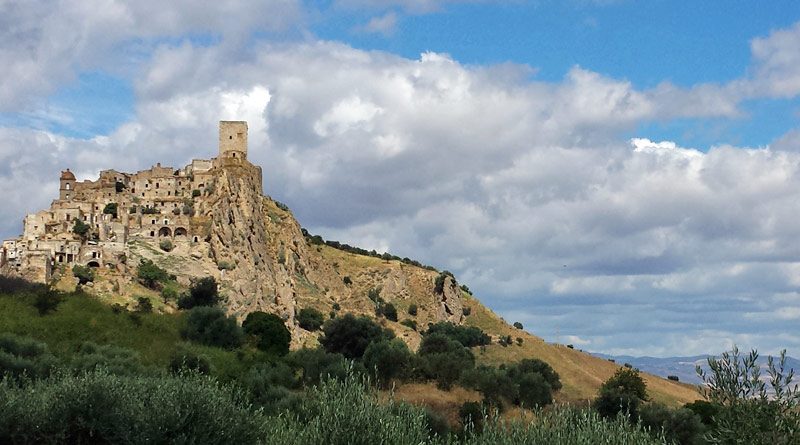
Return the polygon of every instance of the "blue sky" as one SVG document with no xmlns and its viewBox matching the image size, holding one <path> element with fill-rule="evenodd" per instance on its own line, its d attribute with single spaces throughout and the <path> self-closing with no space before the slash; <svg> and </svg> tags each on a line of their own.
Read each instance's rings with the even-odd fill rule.
<svg viewBox="0 0 800 445">
<path fill-rule="evenodd" d="M 760 2 L 376 0 L 217 2 L 68 2 L 49 0 L 31 5 L 11 1 L 0 4 L 0 61 L 7 71 L 0 88 L 0 187 L 10 191 L 0 215 L 1 237 L 17 235 L 23 214 L 45 207 L 53 197 L 54 176 L 66 166 L 88 179 L 104 168 L 136 170 L 160 161 L 179 165 L 212 152 L 216 120 L 245 118 L 250 123 L 252 159 L 265 167 L 265 192 L 288 203 L 304 226 L 326 237 L 414 258 L 451 270 L 491 307 L 548 340 L 570 342 L 585 349 L 627 354 L 682 355 L 719 351 L 735 343 L 772 352 L 785 348 L 800 351 L 800 336 L 793 332 L 800 315 L 800 229 L 795 220 L 800 207 L 800 5 L 791 1 Z"/>
</svg>

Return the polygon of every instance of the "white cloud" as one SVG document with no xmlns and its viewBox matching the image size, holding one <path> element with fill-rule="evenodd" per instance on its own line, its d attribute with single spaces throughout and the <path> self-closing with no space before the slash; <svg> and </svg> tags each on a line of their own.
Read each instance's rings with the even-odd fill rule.
<svg viewBox="0 0 800 445">
<path fill-rule="evenodd" d="M 377 33 L 386 36 L 390 36 L 395 32 L 398 20 L 397 12 L 389 11 L 383 15 L 374 17 L 371 19 L 364 25 L 356 29 L 357 31 L 367 33 Z"/>
</svg>

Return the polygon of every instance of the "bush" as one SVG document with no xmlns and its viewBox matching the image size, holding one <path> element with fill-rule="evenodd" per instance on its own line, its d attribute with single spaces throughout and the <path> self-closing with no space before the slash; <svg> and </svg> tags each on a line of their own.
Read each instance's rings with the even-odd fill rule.
<svg viewBox="0 0 800 445">
<path fill-rule="evenodd" d="M 73 276 L 79 279 L 79 284 L 82 285 L 93 282 L 95 277 L 93 269 L 87 266 L 76 265 L 73 266 L 72 270 Z"/>
<path fill-rule="evenodd" d="M 323 327 L 324 336 L 320 340 L 321 345 L 329 352 L 343 354 L 346 358 L 355 359 L 361 358 L 370 342 L 393 338 L 395 334 L 390 330 L 382 328 L 369 318 L 364 316 L 355 317 L 351 313 L 326 322 Z"/>
<path fill-rule="evenodd" d="M 138 352 L 132 350 L 112 345 L 98 345 L 92 342 L 84 342 L 77 351 L 71 358 L 69 365 L 72 370 L 78 373 L 91 372 L 102 368 L 106 372 L 116 375 L 136 375 L 144 373 L 144 368 L 139 360 Z"/>
<path fill-rule="evenodd" d="M 417 316 L 418 312 L 418 308 L 416 304 L 410 304 L 408 308 L 408 314 L 412 316 Z"/>
<path fill-rule="evenodd" d="M 556 371 L 547 363 L 539 359 L 524 359 L 519 362 L 508 366 L 507 371 L 511 378 L 515 379 L 525 374 L 536 373 L 542 375 L 551 388 L 556 391 L 561 389 L 562 385 L 560 381 L 560 377 Z"/>
<path fill-rule="evenodd" d="M 257 349 L 279 356 L 286 355 L 289 351 L 289 347 L 291 340 L 291 335 L 281 318 L 276 315 L 263 312 L 251 312 L 246 318 L 242 325 L 244 332 L 249 335 L 255 337 Z"/>
<path fill-rule="evenodd" d="M 594 406 L 601 416 L 608 418 L 627 413 L 633 420 L 638 419 L 638 414 L 639 408 L 642 402 L 648 399 L 646 390 L 646 386 L 638 371 L 630 368 L 623 367 L 618 369 L 615 374 L 601 385 L 598 396 L 594 402 Z"/>
<path fill-rule="evenodd" d="M 443 271 L 436 277 L 434 285 L 434 292 L 437 294 L 443 294 L 444 290 L 444 284 L 448 276 L 454 279 L 454 277 L 452 273 L 447 270 Z"/>
<path fill-rule="evenodd" d="M 234 317 L 226 317 L 224 312 L 220 309 L 208 307 L 196 307 L 189 311 L 186 321 L 186 325 L 181 331 L 181 336 L 186 339 L 210 346 L 214 346 L 229 349 L 234 349 L 241 345 L 243 337 L 242 331 Z"/>
<path fill-rule="evenodd" d="M 55 311 L 64 298 L 63 294 L 56 290 L 43 288 L 36 291 L 33 305 L 38 311 L 39 315 L 43 316 Z"/>
<path fill-rule="evenodd" d="M 193 282 L 188 294 L 180 298 L 177 305 L 181 309 L 189 309 L 200 306 L 213 306 L 217 304 L 219 300 L 217 285 L 216 280 L 212 277 L 204 277 Z"/>
<path fill-rule="evenodd" d="M 462 313 L 465 317 L 471 315 L 471 308 L 466 306 L 462 308 Z"/>
<path fill-rule="evenodd" d="M 474 355 L 460 343 L 440 333 L 434 333 L 423 337 L 418 353 L 425 376 L 436 380 L 439 388 L 447 390 L 458 380 L 462 372 L 474 368 Z"/>
<path fill-rule="evenodd" d="M 417 331 L 417 323 L 415 320 L 407 319 L 406 319 L 399 323 L 405 326 L 406 326 L 415 331 Z"/>
<path fill-rule="evenodd" d="M 673 375 L 669 375 L 668 377 L 667 375 L 667 379 L 671 381 L 679 382 L 680 380 L 678 376 Z"/>
<path fill-rule="evenodd" d="M 0 376 L 5 375 L 15 379 L 23 377 L 36 378 L 47 377 L 57 364 L 57 360 L 49 351 L 47 345 L 31 338 L 3 332 L 0 336 Z"/>
<path fill-rule="evenodd" d="M 103 214 L 108 214 L 113 216 L 111 217 L 115 219 L 117 218 L 118 210 L 118 204 L 116 203 L 110 203 L 106 204 L 103 210 Z"/>
<path fill-rule="evenodd" d="M 392 379 L 401 378 L 406 376 L 409 370 L 412 359 L 412 355 L 403 341 L 398 339 L 392 339 L 373 342 L 367 347 L 363 357 L 363 364 L 370 375 L 374 375 L 379 386 L 386 388 L 390 386 Z"/>
<path fill-rule="evenodd" d="M 348 286 L 352 284 L 352 279 L 348 276 L 344 276 L 343 279 L 343 283 Z"/>
<path fill-rule="evenodd" d="M 256 363 L 241 379 L 242 386 L 247 389 L 255 405 L 272 414 L 276 414 L 298 403 L 298 398 L 289 389 L 296 385 L 294 373 L 288 365 L 282 362 L 274 363 Z"/>
<path fill-rule="evenodd" d="M 143 313 L 153 313 L 153 307 L 152 303 L 148 297 L 144 297 L 140 296 L 141 297 L 137 297 L 137 311 Z"/>
<path fill-rule="evenodd" d="M 150 260 L 141 260 L 141 261 L 137 269 L 137 277 L 144 286 L 152 289 L 156 289 L 160 283 L 169 280 L 169 274 Z"/>
<path fill-rule="evenodd" d="M 235 269 L 235 265 L 234 263 L 222 260 L 218 262 L 217 267 L 220 270 L 233 270 Z"/>
<path fill-rule="evenodd" d="M 168 285 L 163 287 L 161 291 L 161 297 L 165 305 L 170 301 L 176 301 L 179 295 L 178 290 L 174 286 Z"/>
<path fill-rule="evenodd" d="M 318 385 L 323 381 L 327 379 L 337 379 L 341 380 L 345 379 L 350 371 L 355 369 L 351 363 L 340 354 L 329 353 L 320 348 L 313 349 L 303 348 L 287 354 L 286 362 L 294 369 L 299 371 L 299 383 L 307 387 Z"/>
<path fill-rule="evenodd" d="M 664 436 L 668 441 L 681 445 L 701 444 L 702 435 L 705 429 L 699 417 L 689 409 L 681 408 L 674 410 L 670 409 L 663 405 L 656 403 L 652 403 L 642 407 L 640 411 L 640 424 L 655 433 L 659 432 L 663 432 Z"/>
<path fill-rule="evenodd" d="M 467 388 L 475 389 L 481 393 L 488 404 L 501 410 L 504 403 L 513 403 L 518 400 L 519 390 L 519 386 L 517 382 L 511 379 L 506 371 L 488 366 L 482 365 L 476 368 L 464 371 L 460 378 L 460 384 Z"/>
<path fill-rule="evenodd" d="M 397 311 L 395 307 L 392 303 L 388 303 L 382 306 L 382 313 L 384 317 L 388 320 L 396 322 L 398 321 Z"/>
<path fill-rule="evenodd" d="M 264 416 L 249 409 L 242 392 L 232 387 L 222 386 L 211 379 L 189 374 L 178 377 L 161 376 L 155 377 L 138 376 L 134 377 L 115 376 L 101 371 L 76 376 L 64 375 L 19 386 L 0 384 L 0 400 L 5 401 L 0 412 L 0 443 L 229 443 L 254 444 L 266 436 Z"/>
<path fill-rule="evenodd" d="M 324 315 L 319 311 L 313 308 L 303 308 L 297 313 L 296 320 L 301 328 L 308 331 L 315 331 L 320 329 L 324 321 Z"/>
<path fill-rule="evenodd" d="M 124 183 L 119 181 L 116 181 L 115 184 L 115 192 L 117 193 L 121 193 L 126 187 Z"/>
<path fill-rule="evenodd" d="M 181 214 L 181 209 L 180 209 L 176 207 L 175 209 L 174 207 L 172 211 L 173 215 L 177 216 Z"/>
<path fill-rule="evenodd" d="M 468 433 L 480 434 L 483 430 L 484 418 L 485 417 L 484 408 L 479 402 L 468 401 L 463 403 L 459 409 L 459 419 L 463 430 Z"/>
<path fill-rule="evenodd" d="M 200 197 L 201 195 L 201 191 L 199 189 L 196 189 L 192 190 L 192 196 L 193 198 Z"/>
<path fill-rule="evenodd" d="M 439 322 L 430 326 L 424 335 L 438 334 L 442 334 L 453 340 L 457 341 L 466 347 L 472 347 L 484 345 L 489 345 L 492 338 L 480 329 L 476 327 L 458 326 L 450 322 Z"/>
<path fill-rule="evenodd" d="M 91 226 L 78 219 L 76 219 L 73 228 L 73 233 L 74 233 L 82 238 L 86 238 L 91 228 Z"/>
<path fill-rule="evenodd" d="M 734 347 L 732 351 L 723 353 L 720 359 L 708 358 L 709 373 L 705 373 L 698 365 L 697 370 L 705 385 L 703 393 L 707 400 L 717 406 L 718 410 L 713 419 L 714 424 L 705 437 L 710 443 L 789 444 L 800 443 L 800 394 L 797 385 L 793 384 L 794 372 L 785 370 L 786 350 L 782 351 L 776 365 L 774 358 L 768 356 L 767 369 L 771 391 L 766 390 L 767 385 L 761 377 L 761 369 L 758 363 L 758 352 L 753 350 L 746 356 L 741 356 L 738 349 Z"/>
<path fill-rule="evenodd" d="M 168 239 L 164 240 L 160 240 L 159 245 L 160 249 L 166 252 L 170 252 L 174 249 L 174 245 L 172 241 Z"/>
<path fill-rule="evenodd" d="M 206 357 L 184 349 L 180 349 L 171 356 L 169 364 L 169 371 L 173 374 L 179 375 L 187 372 L 207 375 L 212 373 L 212 367 L 210 362 Z"/>
<path fill-rule="evenodd" d="M 517 329 L 523 330 L 523 326 L 522 323 L 518 322 L 516 322 L 512 325 Z"/>
</svg>

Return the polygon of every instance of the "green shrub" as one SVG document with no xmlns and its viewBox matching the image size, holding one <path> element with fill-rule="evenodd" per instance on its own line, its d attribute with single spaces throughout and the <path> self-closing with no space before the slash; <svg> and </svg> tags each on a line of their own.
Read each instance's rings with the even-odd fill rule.
<svg viewBox="0 0 800 445">
<path fill-rule="evenodd" d="M 86 238 L 91 228 L 91 226 L 76 218 L 73 228 L 73 233 L 74 233 L 82 238 Z"/>
<path fill-rule="evenodd" d="M 662 432 L 668 441 L 681 445 L 702 444 L 702 435 L 705 429 L 700 417 L 690 410 L 685 408 L 671 409 L 661 404 L 656 403 L 652 403 L 643 406 L 640 411 L 639 416 L 641 425 L 655 433 Z"/>
<path fill-rule="evenodd" d="M 460 343 L 441 333 L 433 333 L 423 337 L 418 353 L 423 371 L 426 377 L 435 379 L 439 388 L 447 390 L 459 379 L 461 373 L 474 367 L 474 355 Z"/>
<path fill-rule="evenodd" d="M 160 249 L 166 252 L 170 252 L 174 249 L 174 245 L 172 241 L 168 239 L 167 239 L 159 241 L 159 245 Z"/>
<path fill-rule="evenodd" d="M 153 307 L 152 303 L 148 297 L 137 297 L 137 311 L 143 313 L 153 313 Z"/>
<path fill-rule="evenodd" d="M 289 390 L 296 385 L 294 373 L 288 365 L 282 362 L 275 363 L 257 363 L 242 377 L 241 384 L 248 392 L 255 405 L 270 413 L 275 414 L 288 409 L 295 409 L 301 399 Z"/>
<path fill-rule="evenodd" d="M 439 334 L 444 335 L 453 340 L 457 341 L 466 347 L 472 347 L 484 345 L 489 345 L 492 338 L 480 329 L 476 327 L 459 326 L 449 322 L 439 322 L 430 326 L 424 335 Z"/>
<path fill-rule="evenodd" d="M 408 319 L 406 319 L 399 323 L 406 326 L 415 331 L 417 331 L 417 322 L 414 320 Z"/>
<path fill-rule="evenodd" d="M 172 285 L 165 285 L 161 291 L 161 296 L 165 305 L 170 301 L 176 301 L 179 295 L 178 290 Z"/>
<path fill-rule="evenodd" d="M 281 318 L 274 314 L 270 314 L 262 312 L 251 312 L 246 318 L 242 326 L 245 333 L 251 336 L 255 337 L 258 349 L 278 356 L 286 355 L 289 351 L 289 347 L 291 340 L 291 335 Z"/>
<path fill-rule="evenodd" d="M 459 409 L 459 419 L 463 430 L 469 434 L 478 434 L 482 433 L 483 429 L 485 414 L 485 410 L 481 403 L 470 401 L 468 401 L 463 403 Z"/>
<path fill-rule="evenodd" d="M 646 390 L 646 386 L 638 371 L 634 369 L 624 367 L 618 369 L 615 374 L 602 384 L 600 388 L 598 397 L 594 401 L 593 405 L 600 415 L 607 418 L 616 416 L 619 414 L 627 414 L 630 418 L 634 420 L 638 419 L 638 414 L 639 408 L 642 402 L 648 399 Z"/>
<path fill-rule="evenodd" d="M 39 315 L 43 316 L 55 311 L 57 307 L 61 304 L 64 299 L 64 295 L 59 291 L 51 289 L 42 288 L 35 291 L 35 298 L 32 305 L 37 309 Z"/>
<path fill-rule="evenodd" d="M 168 368 L 170 373 L 178 375 L 188 372 L 208 375 L 212 373 L 213 369 L 211 364 L 207 357 L 195 353 L 186 349 L 182 348 L 173 353 L 171 357 Z"/>
<path fill-rule="evenodd" d="M 218 262 L 217 266 L 219 270 L 234 270 L 235 268 L 235 263 L 230 262 L 222 260 Z"/>
<path fill-rule="evenodd" d="M 178 307 L 181 309 L 189 309 L 201 306 L 215 306 L 219 301 L 218 288 L 216 280 L 212 277 L 205 277 L 193 281 L 188 294 L 181 297 L 178 301 Z"/>
<path fill-rule="evenodd" d="M 299 382 L 304 386 L 309 387 L 315 385 L 319 385 L 324 379 L 337 379 L 342 380 L 346 378 L 349 372 L 356 371 L 361 374 L 362 368 L 358 368 L 358 364 L 353 364 L 342 355 L 337 353 L 330 353 L 320 348 L 311 349 L 309 348 L 303 348 L 289 353 L 286 357 L 286 361 L 291 367 L 299 372 Z"/>
<path fill-rule="evenodd" d="M 201 195 L 201 191 L 199 189 L 196 189 L 192 190 L 192 196 L 193 198 L 200 197 Z"/>
<path fill-rule="evenodd" d="M 182 338 L 210 346 L 214 346 L 228 349 L 232 349 L 236 348 L 242 344 L 243 337 L 242 330 L 238 325 L 235 318 L 231 317 L 226 317 L 224 312 L 221 309 L 209 307 L 196 307 L 189 311 L 186 320 L 186 324 L 181 331 Z"/>
<path fill-rule="evenodd" d="M 518 400 L 519 392 L 519 383 L 511 379 L 506 371 L 488 366 L 482 365 L 475 368 L 463 371 L 460 377 L 460 384 L 467 388 L 475 389 L 483 395 L 484 401 L 491 406 L 500 409 L 502 408 L 504 403 L 513 403 Z"/>
<path fill-rule="evenodd" d="M 388 388 L 393 379 L 402 378 L 406 376 L 410 369 L 412 359 L 412 355 L 403 341 L 398 339 L 383 340 L 370 343 L 365 352 L 362 360 L 364 366 L 369 374 L 375 376 L 377 384 L 384 388 Z"/>
<path fill-rule="evenodd" d="M 348 286 L 352 284 L 352 279 L 348 276 L 344 276 L 343 279 L 343 283 Z"/>
<path fill-rule="evenodd" d="M 64 375 L 34 382 L 19 387 L 5 382 L 0 385 L 0 400 L 4 401 L 0 416 L 0 443 L 222 443 L 255 444 L 265 436 L 263 415 L 248 408 L 242 391 L 226 386 L 221 386 L 212 379 L 186 374 L 176 377 L 115 376 L 101 371 L 76 376 Z"/>
<path fill-rule="evenodd" d="M 394 338 L 393 332 L 378 325 L 371 319 L 365 316 L 355 317 L 351 313 L 326 322 L 323 327 L 324 336 L 320 338 L 320 343 L 328 352 L 339 353 L 350 359 L 357 359 L 362 357 L 369 344 L 374 341 Z"/>
<path fill-rule="evenodd" d="M 109 203 L 107 204 L 106 204 L 103 210 L 103 214 L 107 214 L 112 215 L 112 218 L 117 218 L 118 208 L 118 204 L 116 203 Z"/>
<path fill-rule="evenodd" d="M 524 359 L 519 362 L 512 364 L 507 367 L 507 372 L 512 379 L 515 379 L 525 374 L 536 373 L 541 374 L 553 390 L 560 390 L 562 387 L 558 373 L 547 363 L 539 359 Z"/>
<path fill-rule="evenodd" d="M 72 270 L 73 276 L 79 279 L 79 284 L 83 285 L 94 281 L 94 277 L 95 278 L 93 269 L 87 266 L 76 265 L 73 266 Z"/>
<path fill-rule="evenodd" d="M 102 368 L 102 369 L 111 374 L 118 375 L 136 375 L 144 373 L 144 368 L 139 360 L 139 356 L 137 352 L 130 349 L 112 345 L 99 345 L 92 342 L 84 342 L 70 359 L 69 366 L 72 370 L 79 373 L 86 372 L 91 372 Z"/>
<path fill-rule="evenodd" d="M 417 316 L 418 310 L 418 308 L 416 304 L 410 304 L 408 308 L 408 314 L 412 316 Z"/>
<path fill-rule="evenodd" d="M 170 278 L 168 273 L 150 260 L 144 260 L 143 258 L 138 266 L 137 271 L 137 277 L 143 285 L 151 289 L 156 289 L 161 282 L 165 282 Z"/>
<path fill-rule="evenodd" d="M 324 321 L 324 317 L 321 312 L 313 308 L 302 308 L 295 317 L 300 327 L 308 331 L 315 331 L 320 329 Z"/>
<path fill-rule="evenodd" d="M 523 327 L 522 323 L 518 322 L 514 322 L 513 327 L 515 327 L 517 329 L 523 329 Z"/>
<path fill-rule="evenodd" d="M 396 322 L 398 321 L 397 311 L 395 307 L 392 303 L 388 303 L 383 305 L 381 311 L 384 317 L 388 320 Z"/>
<path fill-rule="evenodd" d="M 124 189 L 125 191 L 126 187 L 124 183 L 119 181 L 116 181 L 115 184 L 115 192 L 117 193 L 121 193 Z"/>
<path fill-rule="evenodd" d="M 746 356 L 741 356 L 738 349 L 734 347 L 732 351 L 723 353 L 720 359 L 710 357 L 708 361 L 709 371 L 705 372 L 698 366 L 697 371 L 704 383 L 703 394 L 709 402 L 717 405 L 717 411 L 713 419 L 713 426 L 704 437 L 709 443 L 762 444 L 800 444 L 800 391 L 793 381 L 795 372 L 785 370 L 786 358 L 786 350 L 782 351 L 777 363 L 772 356 L 768 356 L 767 371 L 771 391 L 767 391 L 767 385 L 761 377 L 761 368 L 758 362 L 758 352 L 753 350 Z"/>
<path fill-rule="evenodd" d="M 31 378 L 38 378 L 47 377 L 57 364 L 56 358 L 49 351 L 47 345 L 31 338 L 3 332 L 0 336 L 0 377 L 6 375 L 12 378 L 19 378 L 25 376 Z"/>
</svg>

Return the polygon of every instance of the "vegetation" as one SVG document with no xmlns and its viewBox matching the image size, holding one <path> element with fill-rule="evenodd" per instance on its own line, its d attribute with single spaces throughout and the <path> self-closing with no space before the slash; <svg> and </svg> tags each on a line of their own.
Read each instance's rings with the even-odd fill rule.
<svg viewBox="0 0 800 445">
<path fill-rule="evenodd" d="M 371 342 L 390 339 L 394 338 L 394 333 L 390 330 L 382 328 L 371 319 L 364 316 L 357 317 L 351 314 L 347 314 L 328 321 L 324 324 L 323 330 L 324 336 L 320 339 L 320 343 L 328 352 L 341 354 L 345 357 L 351 359 L 360 359 Z"/>
<path fill-rule="evenodd" d="M 417 305 L 412 303 L 413 304 L 410 304 L 407 311 L 409 315 L 413 316 L 417 316 L 418 312 L 418 308 Z"/>
<path fill-rule="evenodd" d="M 713 426 L 704 437 L 708 442 L 714 444 L 800 444 L 800 394 L 797 386 L 793 384 L 794 370 L 785 370 L 786 350 L 782 351 L 776 364 L 773 357 L 768 357 L 767 371 L 771 392 L 767 392 L 767 384 L 762 380 L 757 351 L 753 350 L 746 356 L 741 355 L 735 346 L 732 351 L 724 353 L 719 360 L 712 357 L 708 359 L 709 372 L 698 367 L 697 371 L 705 383 L 704 397 L 716 407 L 716 412 L 713 416 Z"/>
<path fill-rule="evenodd" d="M 181 297 L 178 301 L 178 307 L 181 309 L 189 309 L 200 306 L 214 306 L 219 302 L 220 298 L 218 292 L 218 288 L 216 280 L 212 277 L 204 277 L 193 281 L 188 294 Z"/>
<path fill-rule="evenodd" d="M 430 325 L 425 335 L 438 334 L 442 334 L 449 338 L 458 342 L 465 347 L 473 347 L 491 344 L 491 337 L 481 330 L 481 328 L 456 325 L 450 322 L 440 322 L 435 324 Z"/>
<path fill-rule="evenodd" d="M 94 272 L 91 267 L 79 265 L 75 264 L 72 269 L 73 276 L 79 279 L 79 284 L 83 285 L 94 281 Z"/>
<path fill-rule="evenodd" d="M 389 261 L 393 260 L 402 262 L 402 263 L 422 268 L 428 270 L 436 270 L 434 267 L 424 264 L 406 257 L 402 258 L 398 256 L 387 253 L 381 254 L 374 250 L 368 251 L 362 248 L 352 246 L 348 244 L 330 240 L 326 241 L 320 235 L 312 235 L 303 227 L 301 231 L 307 242 L 312 245 L 326 245 L 332 248 L 354 254 L 358 255 L 374 257 Z M 350 284 L 346 282 L 344 284 Z"/>
<path fill-rule="evenodd" d="M 73 233 L 74 233 L 84 239 L 86 239 L 90 231 L 91 226 L 76 218 L 73 227 Z"/>
<path fill-rule="evenodd" d="M 205 345 L 218 347 L 226 349 L 234 349 L 241 345 L 243 340 L 243 332 L 234 318 L 226 317 L 224 312 L 220 309 L 212 307 L 207 307 L 199 306 L 190 310 L 187 317 L 186 324 L 181 331 L 182 337 L 188 340 L 197 342 Z"/>
<path fill-rule="evenodd" d="M 115 219 L 117 218 L 118 210 L 118 204 L 116 203 L 110 203 L 106 204 L 103 210 L 103 214 L 108 214 L 113 216 L 111 217 Z"/>
<path fill-rule="evenodd" d="M 141 260 L 141 261 L 137 269 L 137 276 L 140 282 L 146 287 L 153 289 L 157 289 L 160 283 L 165 282 L 171 278 L 168 273 L 150 260 Z"/>
<path fill-rule="evenodd" d="M 318 331 L 324 322 L 324 315 L 319 311 L 313 308 L 303 308 L 296 314 L 296 319 L 300 327 L 308 331 Z"/>
<path fill-rule="evenodd" d="M 167 239 L 159 241 L 159 245 L 160 249 L 166 252 L 170 252 L 174 249 L 174 245 L 172 241 L 168 239 Z"/>
<path fill-rule="evenodd" d="M 615 417 L 620 414 L 625 414 L 634 419 L 638 419 L 639 409 L 642 403 L 648 400 L 646 386 L 638 371 L 634 369 L 626 367 L 618 368 L 616 373 L 601 385 L 598 397 L 593 404 L 595 408 L 601 416 L 608 418 Z"/>
<path fill-rule="evenodd" d="M 291 335 L 281 318 L 274 314 L 270 314 L 262 312 L 251 312 L 246 318 L 242 325 L 244 332 L 254 338 L 256 346 L 261 350 L 279 356 L 286 355 L 289 351 L 289 347 L 291 340 Z"/>
</svg>

